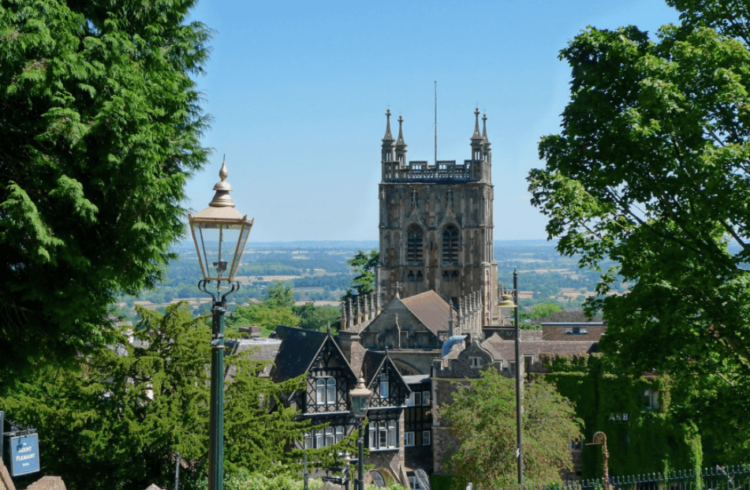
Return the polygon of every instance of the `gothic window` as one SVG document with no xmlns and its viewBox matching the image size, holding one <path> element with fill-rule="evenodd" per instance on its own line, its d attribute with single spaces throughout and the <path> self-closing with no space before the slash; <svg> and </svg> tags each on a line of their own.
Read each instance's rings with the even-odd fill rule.
<svg viewBox="0 0 750 490">
<path fill-rule="evenodd" d="M 421 271 L 418 271 L 416 275 L 416 282 L 420 283 L 423 282 L 423 275 Z"/>
<path fill-rule="evenodd" d="M 451 274 L 451 282 L 458 282 L 458 271 L 452 271 Z"/>
<path fill-rule="evenodd" d="M 411 283 L 415 282 L 415 276 L 413 271 L 409 271 L 407 275 L 407 282 Z"/>
<path fill-rule="evenodd" d="M 336 381 L 332 378 L 316 378 L 316 405 L 336 404 Z"/>
<path fill-rule="evenodd" d="M 448 225 L 443 232 L 442 253 L 442 261 L 444 265 L 458 265 L 459 237 L 458 229 L 453 225 Z"/>
<path fill-rule="evenodd" d="M 424 263 L 423 250 L 423 231 L 418 225 L 413 225 L 408 229 L 407 236 L 407 264 L 420 265 Z"/>
</svg>

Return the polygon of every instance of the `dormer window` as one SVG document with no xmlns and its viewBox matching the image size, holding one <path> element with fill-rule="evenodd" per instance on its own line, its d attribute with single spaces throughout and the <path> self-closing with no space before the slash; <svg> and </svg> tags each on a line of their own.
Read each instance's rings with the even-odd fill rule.
<svg viewBox="0 0 750 490">
<path fill-rule="evenodd" d="M 388 375 L 386 374 L 382 374 L 379 379 L 380 383 L 380 397 L 383 398 L 388 398 L 389 396 L 389 390 Z"/>
<path fill-rule="evenodd" d="M 470 357 L 469 356 L 470 366 L 470 367 L 475 368 L 481 368 L 483 364 L 482 359 L 481 357 L 474 356 Z"/>
</svg>

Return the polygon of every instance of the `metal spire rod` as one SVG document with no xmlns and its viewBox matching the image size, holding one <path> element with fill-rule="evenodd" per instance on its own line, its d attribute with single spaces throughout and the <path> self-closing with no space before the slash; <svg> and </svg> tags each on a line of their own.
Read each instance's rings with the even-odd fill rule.
<svg viewBox="0 0 750 490">
<path fill-rule="evenodd" d="M 434 83 L 434 164 L 437 165 L 437 80 Z"/>
</svg>

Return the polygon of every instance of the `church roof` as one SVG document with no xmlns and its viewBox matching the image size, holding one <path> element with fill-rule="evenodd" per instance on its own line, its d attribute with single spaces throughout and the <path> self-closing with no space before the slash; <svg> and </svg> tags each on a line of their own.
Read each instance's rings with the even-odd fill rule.
<svg viewBox="0 0 750 490">
<path fill-rule="evenodd" d="M 449 305 L 439 294 L 432 290 L 400 300 L 416 318 L 426 326 L 433 334 L 438 335 L 438 331 L 444 331 L 448 329 L 449 317 Z M 451 309 L 454 319 L 454 326 L 457 319 L 456 313 Z"/>
</svg>

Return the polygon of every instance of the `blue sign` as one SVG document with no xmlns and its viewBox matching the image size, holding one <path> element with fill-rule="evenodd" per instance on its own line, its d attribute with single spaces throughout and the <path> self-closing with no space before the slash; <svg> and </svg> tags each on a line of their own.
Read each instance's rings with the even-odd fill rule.
<svg viewBox="0 0 750 490">
<path fill-rule="evenodd" d="M 39 447 L 38 440 L 38 434 L 23 435 L 25 436 L 12 437 L 10 440 L 11 476 L 15 477 L 40 471 Z"/>
</svg>

